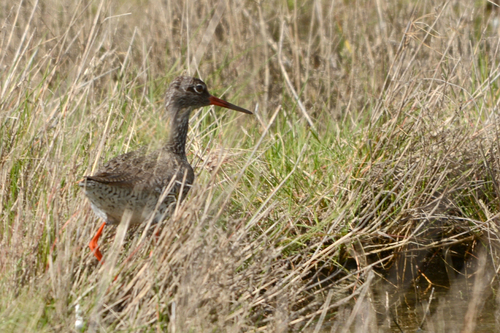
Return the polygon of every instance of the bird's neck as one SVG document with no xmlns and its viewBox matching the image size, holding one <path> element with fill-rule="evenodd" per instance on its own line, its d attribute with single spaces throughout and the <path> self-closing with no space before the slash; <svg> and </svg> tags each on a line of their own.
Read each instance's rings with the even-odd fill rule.
<svg viewBox="0 0 500 333">
<path fill-rule="evenodd" d="M 170 124 L 170 130 L 166 144 L 164 147 L 166 150 L 182 157 L 186 156 L 185 148 L 189 122 L 189 112 L 176 112 L 172 118 Z"/>
</svg>

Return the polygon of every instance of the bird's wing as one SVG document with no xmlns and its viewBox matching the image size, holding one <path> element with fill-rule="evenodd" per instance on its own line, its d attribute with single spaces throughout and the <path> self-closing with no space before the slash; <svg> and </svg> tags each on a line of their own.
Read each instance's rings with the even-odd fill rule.
<svg viewBox="0 0 500 333">
<path fill-rule="evenodd" d="M 103 172 L 112 172 L 117 169 L 122 169 L 130 167 L 128 166 L 136 165 L 140 164 L 146 155 L 147 147 L 143 146 L 137 150 L 126 153 L 115 157 L 110 160 L 103 165 L 98 171 L 98 173 Z"/>
<path fill-rule="evenodd" d="M 100 172 L 94 175 L 84 177 L 88 180 L 96 181 L 97 182 L 114 186 L 121 187 L 128 187 L 133 188 L 142 183 L 141 179 L 130 173 L 116 173 Z"/>
<path fill-rule="evenodd" d="M 170 184 L 173 177 L 179 182 L 185 181 L 185 185 L 192 185 L 194 178 L 194 174 L 192 169 L 188 162 L 170 155 L 157 151 L 145 156 L 141 151 L 135 151 L 117 157 L 111 160 L 107 163 L 95 174 L 91 176 L 87 176 L 86 179 L 113 186 L 134 188 L 143 191 L 162 192 L 164 188 L 172 185 L 179 186 L 179 184 Z"/>
<path fill-rule="evenodd" d="M 85 177 L 86 179 L 109 185 L 123 187 L 129 187 L 133 188 L 141 185 L 148 181 L 148 174 L 147 170 L 149 166 L 147 162 L 154 158 L 154 153 L 149 156 L 146 160 L 145 157 L 146 147 L 143 147 L 138 150 L 126 153 L 118 156 L 110 160 L 99 169 L 94 175 Z"/>
</svg>

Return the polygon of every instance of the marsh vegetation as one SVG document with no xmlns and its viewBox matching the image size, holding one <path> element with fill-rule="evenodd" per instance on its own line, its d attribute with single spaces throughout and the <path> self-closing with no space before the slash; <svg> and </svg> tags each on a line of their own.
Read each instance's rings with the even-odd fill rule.
<svg viewBox="0 0 500 333">
<path fill-rule="evenodd" d="M 76 305 L 87 332 L 387 332 L 411 332 L 419 328 L 434 332 L 489 332 L 499 329 L 500 307 L 498 272 L 500 192 L 499 113 L 500 12 L 493 1 L 321 1 L 184 1 L 55 1 L 0 2 L 0 332 L 75 332 Z M 106 262 L 100 266 L 86 246 L 100 224 L 76 182 L 110 158 L 145 145 L 151 150 L 161 146 L 167 135 L 163 98 L 168 83 L 181 73 L 201 77 L 215 95 L 255 112 L 251 118 L 221 109 L 203 108 L 191 117 L 187 154 L 197 177 L 190 194 L 169 219 L 150 228 L 107 228 L 100 244 Z"/>
</svg>

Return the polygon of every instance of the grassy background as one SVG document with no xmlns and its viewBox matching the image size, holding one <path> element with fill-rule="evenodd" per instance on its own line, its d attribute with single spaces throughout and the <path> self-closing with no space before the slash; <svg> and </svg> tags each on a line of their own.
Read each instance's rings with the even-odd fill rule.
<svg viewBox="0 0 500 333">
<path fill-rule="evenodd" d="M 228 332 L 251 331 L 286 332 L 406 331 L 420 328 L 432 331 L 490 331 L 498 329 L 499 307 L 498 287 L 499 181 L 498 97 L 500 13 L 492 1 L 292 1 L 89 1 L 0 2 L 0 283 L 0 332 L 75 332 L 75 321 L 80 315 L 86 332 Z M 203 78 L 213 94 L 256 112 L 252 117 L 225 110 L 202 109 L 192 115 L 187 155 L 197 174 L 195 186 L 170 219 L 155 227 L 131 229 L 107 227 L 101 242 L 106 264 L 98 265 L 86 246 L 100 224 L 75 182 L 112 157 L 145 145 L 155 150 L 167 136 L 162 97 L 169 82 L 182 73 Z"/>
</svg>

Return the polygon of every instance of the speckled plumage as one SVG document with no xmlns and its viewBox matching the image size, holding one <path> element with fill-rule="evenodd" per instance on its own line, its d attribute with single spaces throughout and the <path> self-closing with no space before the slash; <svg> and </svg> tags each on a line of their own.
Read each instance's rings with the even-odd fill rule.
<svg viewBox="0 0 500 333">
<path fill-rule="evenodd" d="M 251 112 L 210 95 L 204 82 L 198 79 L 189 77 L 178 77 L 170 85 L 166 94 L 166 110 L 171 121 L 169 137 L 162 148 L 149 154 L 142 149 L 117 156 L 104 165 L 95 175 L 87 176 L 79 183 L 88 198 L 95 213 L 109 224 L 119 224 L 126 210 L 131 212 L 130 224 L 138 224 L 146 222 L 152 217 L 154 223 L 162 220 L 178 199 L 182 200 L 188 192 L 194 180 L 194 172 L 187 160 L 185 151 L 186 139 L 190 114 L 193 109 L 210 105 L 217 105 L 249 114 Z M 89 245 L 98 259 L 102 257 L 97 247 L 97 242 L 104 224 Z M 159 203 L 162 194 L 167 196 Z"/>
<path fill-rule="evenodd" d="M 177 200 L 182 187 L 183 189 L 181 199 L 187 194 L 194 180 L 194 173 L 186 158 L 172 153 L 164 148 L 147 155 L 141 150 L 118 156 L 110 161 L 93 176 L 87 176 L 80 184 L 91 202 L 93 210 L 109 224 L 118 224 L 121 220 L 125 209 L 129 209 L 132 213 L 130 224 L 139 224 L 151 218 L 154 212 L 153 223 L 159 222 L 164 216 L 168 209 Z M 155 208 L 164 189 L 171 189 L 156 211 Z"/>
</svg>

